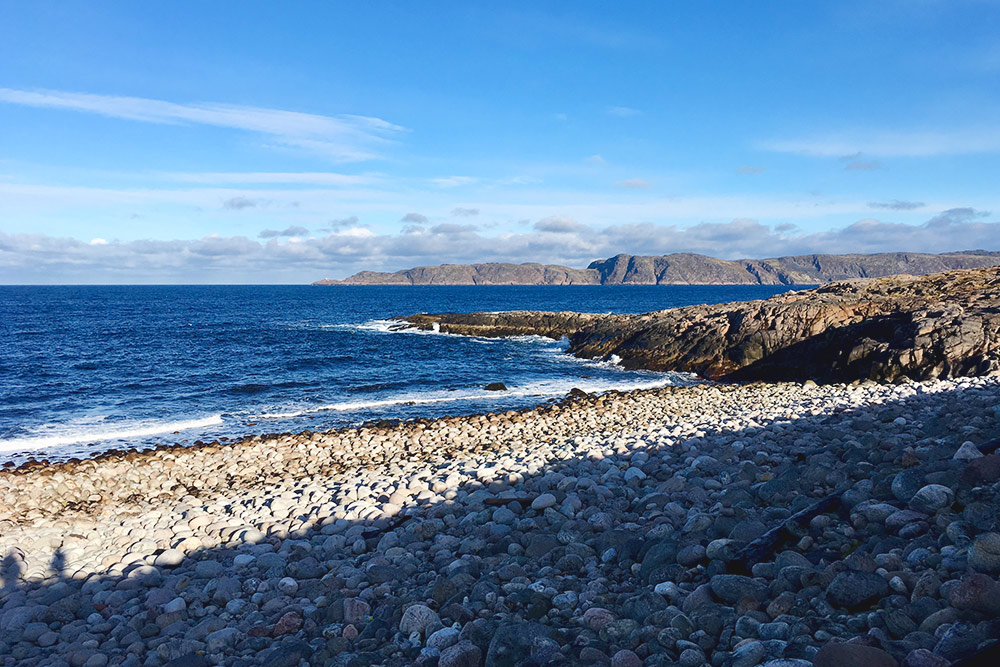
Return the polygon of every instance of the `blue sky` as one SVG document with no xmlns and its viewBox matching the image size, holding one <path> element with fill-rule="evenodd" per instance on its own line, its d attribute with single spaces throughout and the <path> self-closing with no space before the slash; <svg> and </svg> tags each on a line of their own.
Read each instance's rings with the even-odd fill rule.
<svg viewBox="0 0 1000 667">
<path fill-rule="evenodd" d="M 440 262 L 539 261 L 579 266 L 619 252 L 645 254 L 690 251 L 731 258 L 818 252 L 937 251 L 999 247 L 1000 193 L 1000 4 L 995 2 L 681 3 L 499 3 L 0 2 L 0 282 L 300 282 L 367 269 L 392 270 Z"/>
</svg>

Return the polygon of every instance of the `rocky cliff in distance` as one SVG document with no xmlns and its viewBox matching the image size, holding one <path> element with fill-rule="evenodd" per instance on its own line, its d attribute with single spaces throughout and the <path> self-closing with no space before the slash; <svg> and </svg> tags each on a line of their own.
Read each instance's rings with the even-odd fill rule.
<svg viewBox="0 0 1000 667">
<path fill-rule="evenodd" d="M 571 353 L 583 358 L 602 359 L 619 356 L 624 367 L 689 372 L 721 381 L 784 380 L 839 382 L 867 379 L 890 382 L 904 376 L 916 380 L 1000 373 L 1000 266 L 982 269 L 953 271 L 924 277 L 904 276 L 838 282 L 811 290 L 784 293 L 766 300 L 724 304 L 691 306 L 637 315 L 609 315 L 520 311 L 501 313 L 415 315 L 404 319 L 408 325 L 427 330 L 437 325 L 442 332 L 482 336 L 540 335 L 552 338 L 569 337 Z"/>
<path fill-rule="evenodd" d="M 604 260 L 592 262 L 586 269 L 575 269 L 557 265 L 494 263 L 463 265 L 448 264 L 431 267 L 421 267 L 390 273 L 363 271 L 341 281 L 326 279 L 318 281 L 313 285 L 584 285 L 719 284 L 812 285 L 847 279 L 878 277 L 900 274 L 923 275 L 947 270 L 977 268 L 1000 265 L 1000 252 L 976 250 L 940 254 L 898 253 L 831 255 L 805 255 L 756 260 L 724 260 L 692 253 L 678 253 L 662 256 L 636 256 L 623 254 Z"/>
<path fill-rule="evenodd" d="M 312 284 L 316 285 L 333 285 L 337 284 L 358 285 L 550 285 L 599 284 L 596 272 L 584 269 L 574 269 L 557 265 L 496 263 L 466 265 L 446 264 L 433 267 L 419 267 L 393 273 L 362 271 L 342 281 L 325 279 Z"/>
</svg>

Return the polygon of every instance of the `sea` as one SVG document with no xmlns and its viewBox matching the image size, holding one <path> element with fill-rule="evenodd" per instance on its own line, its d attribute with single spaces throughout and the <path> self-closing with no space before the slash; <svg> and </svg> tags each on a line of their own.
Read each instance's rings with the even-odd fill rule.
<svg viewBox="0 0 1000 667">
<path fill-rule="evenodd" d="M 384 419 L 399 420 L 525 408 L 565 396 L 573 387 L 589 392 L 659 387 L 693 382 L 691 375 L 625 370 L 613 360 L 581 360 L 565 353 L 569 343 L 532 336 L 498 339 L 392 330 L 393 318 L 416 313 L 499 311 L 520 309 L 632 314 L 680 306 L 765 298 L 792 288 L 771 286 L 672 286 L 0 286 L 0 463 L 81 458 L 112 449 L 137 449 L 262 434 L 324 430 Z M 506 384 L 508 391 L 485 391 L 485 385 L 496 382 Z"/>
</svg>

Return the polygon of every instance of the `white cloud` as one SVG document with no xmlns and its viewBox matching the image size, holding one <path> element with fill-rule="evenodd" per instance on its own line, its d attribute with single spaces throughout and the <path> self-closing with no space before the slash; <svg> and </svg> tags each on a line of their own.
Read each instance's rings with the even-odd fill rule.
<svg viewBox="0 0 1000 667">
<path fill-rule="evenodd" d="M 208 102 L 182 104 L 154 99 L 47 90 L 30 91 L 0 88 L 0 102 L 40 108 L 64 109 L 135 121 L 162 124 L 200 124 L 249 131 L 264 135 L 276 145 L 301 148 L 338 162 L 362 161 L 379 157 L 375 148 L 384 144 L 393 136 L 404 131 L 402 127 L 374 117 L 345 114 L 329 116 L 276 109 Z"/>
<path fill-rule="evenodd" d="M 455 217 L 473 217 L 479 215 L 480 209 L 476 208 L 456 207 L 451 211 L 451 215 Z"/>
<path fill-rule="evenodd" d="M 472 225 L 443 224 L 418 233 L 379 234 L 364 228 L 350 228 L 320 238 L 270 239 L 263 243 L 240 236 L 214 236 L 191 240 L 111 242 L 101 244 L 37 234 L 0 234 L 0 282 L 231 282 L 237 279 L 253 282 L 272 282 L 279 278 L 303 283 L 326 275 L 343 276 L 361 269 L 394 270 L 422 264 L 487 261 L 535 261 L 580 266 L 621 252 L 652 255 L 686 251 L 726 258 L 761 258 L 792 254 L 896 251 L 929 252 L 982 248 L 996 251 L 1000 242 L 1000 222 L 983 221 L 984 213 L 968 208 L 950 209 L 917 226 L 866 219 L 836 230 L 810 234 L 797 234 L 785 224 L 774 228 L 751 219 L 737 219 L 724 223 L 704 223 L 686 227 L 646 223 L 615 225 L 596 230 L 566 217 L 539 220 L 532 231 L 485 236 Z"/>
</svg>

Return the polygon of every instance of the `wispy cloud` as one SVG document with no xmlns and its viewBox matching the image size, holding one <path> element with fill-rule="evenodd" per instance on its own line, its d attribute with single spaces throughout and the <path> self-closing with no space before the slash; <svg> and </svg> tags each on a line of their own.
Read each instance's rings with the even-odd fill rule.
<svg viewBox="0 0 1000 667">
<path fill-rule="evenodd" d="M 926 206 L 923 202 L 910 201 L 892 200 L 893 201 L 877 202 L 869 202 L 868 207 L 876 209 L 885 209 L 901 211 L 908 211 L 917 209 Z"/>
<path fill-rule="evenodd" d="M 347 228 L 355 227 L 359 225 L 359 218 L 356 216 L 351 216 L 344 218 L 331 220 L 328 224 L 328 228 L 332 229 Z"/>
<path fill-rule="evenodd" d="M 423 225 L 428 223 L 429 221 L 428 217 L 419 213 L 407 213 L 401 218 L 401 222 L 405 222 L 415 224 Z"/>
<path fill-rule="evenodd" d="M 476 182 L 477 179 L 473 177 L 463 176 L 450 176 L 450 177 L 431 178 L 431 182 L 439 187 L 446 188 L 456 187 L 470 184 Z"/>
<path fill-rule="evenodd" d="M 21 90 L 0 88 L 0 102 L 40 108 L 63 109 L 134 121 L 161 124 L 199 124 L 247 131 L 265 135 L 274 145 L 304 149 L 337 162 L 352 162 L 374 159 L 380 156 L 377 150 L 405 128 L 375 117 L 346 114 L 330 116 L 277 109 L 209 102 L 178 103 L 155 99 L 49 90 Z"/>
<path fill-rule="evenodd" d="M 862 154 L 883 157 L 922 157 L 1000 152 L 1000 129 L 991 128 L 941 131 L 864 131 L 760 142 L 758 147 L 771 151 L 821 157 L 838 157 Z"/>
<path fill-rule="evenodd" d="M 743 165 L 738 168 L 738 173 L 744 175 L 757 175 L 763 173 L 766 168 L 759 166 Z"/>
<path fill-rule="evenodd" d="M 642 114 L 643 112 L 637 109 L 625 106 L 612 106 L 607 109 L 607 114 L 623 118 L 637 116 Z"/>
<path fill-rule="evenodd" d="M 618 187 L 628 189 L 642 189 L 649 188 L 650 184 L 647 180 L 638 178 L 637 178 L 620 181 L 614 184 Z"/>
<path fill-rule="evenodd" d="M 230 210 L 241 210 L 249 208 L 254 208 L 261 204 L 261 200 L 248 198 L 249 197 L 239 196 L 228 199 L 223 202 L 223 207 Z"/>
<path fill-rule="evenodd" d="M 451 215 L 455 217 L 473 217 L 479 215 L 480 211 L 478 208 L 474 208 L 456 207 L 451 211 Z"/>
<path fill-rule="evenodd" d="M 368 184 L 378 179 L 374 176 L 364 175 L 354 175 L 324 172 L 211 172 L 195 173 L 172 172 L 162 175 L 165 179 L 179 182 L 212 185 L 241 184 L 245 185 L 264 184 L 296 184 L 342 186 Z"/>
</svg>

